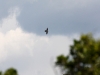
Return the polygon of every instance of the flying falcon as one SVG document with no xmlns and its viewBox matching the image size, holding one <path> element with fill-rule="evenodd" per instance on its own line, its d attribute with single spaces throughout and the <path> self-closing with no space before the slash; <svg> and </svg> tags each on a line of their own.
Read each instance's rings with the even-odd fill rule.
<svg viewBox="0 0 100 75">
<path fill-rule="evenodd" d="M 48 28 L 45 30 L 46 34 L 48 34 Z"/>
</svg>

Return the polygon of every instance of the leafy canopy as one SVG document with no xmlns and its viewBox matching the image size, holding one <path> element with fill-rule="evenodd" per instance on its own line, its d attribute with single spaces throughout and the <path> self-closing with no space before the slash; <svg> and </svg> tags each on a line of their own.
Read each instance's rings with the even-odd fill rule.
<svg viewBox="0 0 100 75">
<path fill-rule="evenodd" d="M 18 75 L 17 71 L 15 70 L 17 69 L 11 68 L 7 69 L 3 74 L 0 70 L 0 75 Z"/>
<path fill-rule="evenodd" d="M 66 74 L 75 75 L 100 75 L 100 41 L 98 38 L 97 40 L 94 38 L 93 38 L 92 34 L 82 34 L 79 40 L 74 39 L 74 41 L 73 39 L 74 44 L 70 46 L 70 55 L 66 56 L 62 55 L 60 55 L 57 57 L 57 61 L 55 62 L 56 66 L 59 66 L 63 73 L 64 71 Z"/>
</svg>

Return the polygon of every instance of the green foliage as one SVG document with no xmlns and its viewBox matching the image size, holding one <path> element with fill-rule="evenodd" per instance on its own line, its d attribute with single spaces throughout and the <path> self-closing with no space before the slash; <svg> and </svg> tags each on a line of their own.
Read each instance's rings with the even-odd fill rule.
<svg viewBox="0 0 100 75">
<path fill-rule="evenodd" d="M 93 38 L 91 34 L 85 34 L 87 35 L 82 34 L 79 40 L 74 40 L 74 44 L 70 46 L 70 54 L 69 56 L 59 55 L 57 58 L 57 60 L 55 64 L 61 68 L 61 70 L 71 75 L 100 75 L 100 40 L 95 40 L 95 38 Z M 70 57 L 72 58 L 69 58 Z"/>
<path fill-rule="evenodd" d="M 0 75 L 14 75 L 18 75 L 16 69 L 12 68 L 7 69 L 4 73 L 4 74 L 0 71 Z"/>
<path fill-rule="evenodd" d="M 0 75 L 2 75 L 2 71 L 0 71 Z"/>
<path fill-rule="evenodd" d="M 16 70 L 13 68 L 9 68 L 9 69 L 5 71 L 4 75 L 18 75 Z"/>
</svg>

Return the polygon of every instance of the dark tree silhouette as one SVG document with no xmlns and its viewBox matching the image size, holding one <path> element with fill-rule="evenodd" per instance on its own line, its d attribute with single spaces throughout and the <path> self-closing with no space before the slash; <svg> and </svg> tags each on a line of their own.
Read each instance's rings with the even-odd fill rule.
<svg viewBox="0 0 100 75">
<path fill-rule="evenodd" d="M 8 68 L 10 69 L 7 69 L 3 74 L 1 70 L 0 72 L 0 75 L 18 75 L 17 70 L 13 68 Z"/>
<path fill-rule="evenodd" d="M 57 57 L 57 61 L 55 62 L 56 66 L 60 67 L 60 68 L 63 73 L 64 71 L 66 75 L 68 74 L 71 75 L 100 75 L 100 39 L 97 39 L 97 40 L 94 38 L 93 38 L 92 34 L 82 34 L 79 40 L 75 40 L 74 38 L 74 44 L 70 46 L 70 55 L 66 56 L 62 55 L 60 55 Z"/>
</svg>

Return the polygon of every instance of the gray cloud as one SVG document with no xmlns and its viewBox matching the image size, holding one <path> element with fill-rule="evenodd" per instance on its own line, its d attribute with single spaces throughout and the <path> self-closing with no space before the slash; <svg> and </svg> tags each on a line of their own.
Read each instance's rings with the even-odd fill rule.
<svg viewBox="0 0 100 75">
<path fill-rule="evenodd" d="M 31 32 L 35 32 L 35 33 L 40 35 L 44 35 L 44 33 L 43 32 L 46 27 L 49 27 L 49 33 L 50 35 L 61 34 L 65 34 L 63 35 L 74 33 L 74 32 L 79 33 L 93 31 L 95 28 L 99 30 L 99 28 L 100 20 L 99 22 L 100 17 L 99 12 L 100 14 L 100 8 L 99 10 L 100 5 L 100 1 L 98 0 L 81 0 L 41 0 L 35 0 L 37 1 L 31 0 L 16 0 L 18 1 L 12 0 L 8 0 L 10 1 L 3 0 L 0 5 L 1 9 L 0 10 L 0 18 L 7 16 L 8 14 L 7 12 L 9 8 L 15 7 L 17 6 L 21 9 L 21 13 L 19 17 L 18 18 L 19 23 L 20 23 L 22 28 L 26 31 Z M 55 29 L 56 27 L 56 31 Z"/>
<path fill-rule="evenodd" d="M 34 32 L 38 34 L 42 34 L 43 36 L 44 32 L 43 34 L 42 30 L 43 32 L 46 27 L 49 27 L 50 31 L 49 33 L 50 35 L 53 34 L 67 34 L 76 32 L 77 33 L 84 32 L 88 32 L 94 30 L 94 28 L 98 28 L 100 23 L 99 20 L 99 12 L 100 14 L 99 6 L 100 1 L 99 0 L 93 1 L 95 0 L 80 0 L 82 1 L 77 0 L 73 1 L 75 0 L 62 0 L 64 1 L 58 0 L 53 1 L 55 0 L 48 0 L 46 1 L 38 1 L 38 2 L 31 5 L 31 4 L 24 7 L 22 10 L 21 14 L 19 18 L 19 22 L 20 22 L 22 26 L 25 30 Z M 56 31 L 55 29 L 56 27 Z"/>
</svg>

